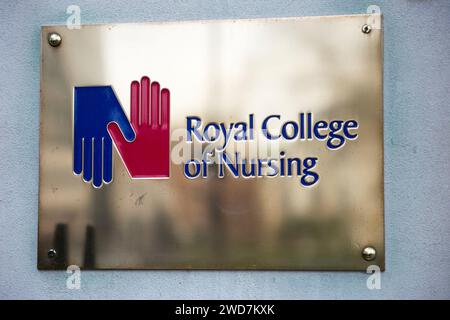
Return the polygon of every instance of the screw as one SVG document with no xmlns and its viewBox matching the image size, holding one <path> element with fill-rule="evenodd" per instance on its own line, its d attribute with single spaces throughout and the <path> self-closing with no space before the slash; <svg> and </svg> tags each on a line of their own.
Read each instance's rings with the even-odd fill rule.
<svg viewBox="0 0 450 320">
<path fill-rule="evenodd" d="M 49 45 L 51 45 L 53 47 L 57 47 L 61 44 L 62 40 L 62 39 L 61 35 L 55 32 L 50 32 L 52 33 L 49 33 L 47 38 L 48 40 Z"/>
<path fill-rule="evenodd" d="M 371 32 L 372 28 L 370 25 L 366 24 L 364 24 L 361 29 L 362 32 L 366 34 L 369 34 Z"/>
<path fill-rule="evenodd" d="M 368 246 L 362 250 L 362 257 L 367 261 L 371 261 L 375 259 L 376 257 L 376 249 L 374 247 Z"/>
<path fill-rule="evenodd" d="M 56 255 L 56 250 L 54 249 L 50 249 L 47 254 L 48 254 L 49 259 L 50 258 L 54 258 Z"/>
</svg>

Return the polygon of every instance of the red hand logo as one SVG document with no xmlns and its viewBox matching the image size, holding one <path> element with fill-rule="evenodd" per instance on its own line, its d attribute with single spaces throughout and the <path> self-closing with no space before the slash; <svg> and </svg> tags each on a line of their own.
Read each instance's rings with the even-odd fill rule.
<svg viewBox="0 0 450 320">
<path fill-rule="evenodd" d="M 126 140 L 123 135 L 117 124 L 113 122 L 108 125 L 108 131 L 118 150 L 132 178 L 160 178 L 169 177 L 170 155 L 169 141 L 170 121 L 170 101 L 169 90 L 165 88 L 160 91 L 160 85 L 156 82 L 151 83 L 151 96 L 150 93 L 150 79 L 147 77 L 143 77 L 140 84 L 136 81 L 131 82 L 131 103 L 130 107 L 131 119 L 131 124 L 136 134 L 136 139 L 130 142 Z M 148 111 L 151 110 L 151 118 Z"/>
</svg>

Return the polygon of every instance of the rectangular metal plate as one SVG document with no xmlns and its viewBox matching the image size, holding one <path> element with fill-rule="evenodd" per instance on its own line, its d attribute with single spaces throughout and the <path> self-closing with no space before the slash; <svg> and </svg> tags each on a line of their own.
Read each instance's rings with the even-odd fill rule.
<svg viewBox="0 0 450 320">
<path fill-rule="evenodd" d="M 72 31 L 63 26 L 42 27 L 40 143 L 39 234 L 38 265 L 39 269 L 60 269 L 72 264 L 87 269 L 281 269 L 304 270 L 364 270 L 373 263 L 384 269 L 382 70 L 382 29 L 373 27 L 370 33 L 361 32 L 363 24 L 380 25 L 380 15 L 355 15 L 324 17 L 131 24 L 87 25 Z M 86 161 L 78 170 L 75 149 L 80 138 L 74 127 L 85 121 L 84 147 L 92 137 L 86 131 L 107 129 L 99 118 L 118 123 L 124 134 L 131 121 L 136 137 L 132 142 L 113 137 L 113 181 L 96 189 L 86 173 L 91 163 L 95 173 L 107 175 L 107 169 L 96 170 L 96 164 Z M 170 102 L 160 102 L 162 109 L 169 108 L 171 162 L 166 153 L 164 129 L 136 129 L 142 126 L 145 84 L 144 74 L 170 91 Z M 253 176 L 245 178 L 242 170 L 235 175 L 237 150 L 247 161 L 248 174 L 253 159 L 256 166 Z M 138 122 L 133 124 L 130 112 L 131 82 L 136 88 Z M 374 261 L 364 261 L 361 252 L 367 245 L 376 248 Z M 58 47 L 49 46 L 48 34 L 56 31 L 63 39 Z M 114 135 L 109 131 L 103 138 L 102 160 L 108 159 L 106 142 Z M 223 151 L 223 129 L 234 124 Z M 198 159 L 199 168 L 191 162 L 187 173 L 185 164 Z M 213 154 L 201 153 L 212 146 L 216 148 Z M 215 144 L 204 140 L 214 140 L 216 133 L 220 141 Z M 158 122 L 164 122 L 162 111 L 158 118 Z M 202 160 L 212 162 L 204 166 Z"/>
</svg>

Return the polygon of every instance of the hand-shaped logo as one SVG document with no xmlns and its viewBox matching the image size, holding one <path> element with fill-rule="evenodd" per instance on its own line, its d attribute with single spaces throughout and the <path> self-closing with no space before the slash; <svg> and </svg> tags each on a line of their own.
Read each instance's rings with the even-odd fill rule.
<svg viewBox="0 0 450 320">
<path fill-rule="evenodd" d="M 112 142 L 113 140 L 123 161 L 129 173 L 132 178 L 164 178 L 169 177 L 170 158 L 169 134 L 170 128 L 170 97 L 168 88 L 160 90 L 160 85 L 156 82 L 150 83 L 149 77 L 143 77 L 140 83 L 134 80 L 131 84 L 131 101 L 130 106 L 131 126 L 111 86 L 85 87 L 75 87 L 74 94 L 74 158 L 73 169 L 75 174 L 83 174 L 83 181 L 92 183 L 94 187 L 100 187 L 104 183 L 112 182 Z"/>
<path fill-rule="evenodd" d="M 153 82 L 150 90 L 150 79 L 147 77 L 143 77 L 140 85 L 138 81 L 133 81 L 131 85 L 131 103 L 130 107 L 131 119 L 131 124 L 136 134 L 134 141 L 129 142 L 120 130 L 119 124 L 115 122 L 108 124 L 108 130 L 132 178 L 157 178 L 169 176 L 169 103 L 170 105 L 168 88 L 160 90 L 160 86 L 157 82 Z"/>
</svg>

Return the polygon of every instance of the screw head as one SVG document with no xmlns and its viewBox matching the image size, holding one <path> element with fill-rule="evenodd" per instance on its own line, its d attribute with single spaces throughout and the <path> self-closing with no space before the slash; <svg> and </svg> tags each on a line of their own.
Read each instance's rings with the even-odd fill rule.
<svg viewBox="0 0 450 320">
<path fill-rule="evenodd" d="M 369 34 L 371 32 L 372 28 L 370 25 L 366 24 L 364 24 L 361 29 L 362 32 L 366 34 Z"/>
<path fill-rule="evenodd" d="M 367 261 L 371 261 L 375 259 L 376 257 L 376 249 L 374 247 L 368 246 L 362 250 L 362 257 Z"/>
<path fill-rule="evenodd" d="M 56 250 L 54 249 L 50 249 L 47 254 L 49 258 L 53 258 L 56 257 Z"/>
<path fill-rule="evenodd" d="M 49 33 L 47 38 L 48 40 L 49 45 L 53 47 L 57 47 L 61 44 L 62 40 L 62 39 L 61 35 L 55 32 L 50 32 L 52 33 Z"/>
</svg>

